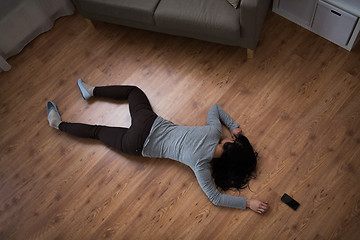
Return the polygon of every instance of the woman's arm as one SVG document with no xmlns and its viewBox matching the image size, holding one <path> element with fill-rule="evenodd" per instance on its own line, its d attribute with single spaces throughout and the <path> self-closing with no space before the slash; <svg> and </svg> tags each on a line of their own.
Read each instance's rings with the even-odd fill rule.
<svg viewBox="0 0 360 240">
<path fill-rule="evenodd" d="M 210 170 L 210 168 L 209 164 L 205 164 L 204 166 L 200 167 L 197 168 L 199 169 L 193 169 L 200 186 L 209 199 L 214 205 L 219 206 L 229 207 L 233 208 L 237 208 L 245 210 L 246 208 L 246 202 L 247 204 L 246 198 L 242 197 L 237 197 L 224 194 L 220 193 L 213 182 Z"/>
<path fill-rule="evenodd" d="M 223 124 L 232 132 L 234 129 L 239 128 L 239 124 L 236 123 L 220 106 L 216 104 L 214 104 L 210 109 L 208 113 L 207 120 L 207 124 L 215 126 L 221 130 L 221 123 Z"/>
<path fill-rule="evenodd" d="M 209 199 L 214 205 L 219 206 L 235 208 L 244 209 L 248 208 L 257 213 L 262 214 L 266 212 L 269 208 L 268 202 L 263 201 L 256 199 L 247 199 L 244 197 L 237 197 L 224 194 L 220 193 L 213 182 L 210 170 L 204 164 L 204 167 L 194 171 L 197 179 L 202 189 L 208 197 Z"/>
</svg>

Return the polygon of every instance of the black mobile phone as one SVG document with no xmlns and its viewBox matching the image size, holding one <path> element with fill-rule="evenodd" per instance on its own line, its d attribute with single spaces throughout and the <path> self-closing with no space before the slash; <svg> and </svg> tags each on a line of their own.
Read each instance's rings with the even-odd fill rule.
<svg viewBox="0 0 360 240">
<path fill-rule="evenodd" d="M 290 207 L 294 210 L 296 211 L 297 209 L 300 205 L 299 203 L 287 194 L 286 193 L 281 197 L 281 201 L 288 205 Z"/>
</svg>

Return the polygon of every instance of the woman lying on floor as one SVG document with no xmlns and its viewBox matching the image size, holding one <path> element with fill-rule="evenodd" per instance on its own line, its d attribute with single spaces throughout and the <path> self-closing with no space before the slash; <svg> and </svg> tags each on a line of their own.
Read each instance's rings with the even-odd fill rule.
<svg viewBox="0 0 360 240">
<path fill-rule="evenodd" d="M 91 97 L 104 97 L 119 100 L 128 100 L 130 113 L 132 122 L 130 128 L 113 127 L 63 122 L 54 103 L 49 101 L 47 105 L 48 118 L 50 126 L 77 137 L 86 138 L 94 138 L 126 154 L 157 158 L 169 158 L 188 165 L 195 174 L 200 186 L 214 205 L 244 209 L 248 208 L 260 214 L 265 213 L 269 207 L 268 203 L 257 199 L 249 199 L 222 194 L 218 191 L 217 187 L 225 191 L 232 188 L 241 189 L 247 187 L 250 179 L 254 177 L 257 161 L 257 156 L 247 138 L 242 135 L 242 131 L 237 123 L 218 105 L 213 105 L 208 113 L 206 126 L 190 127 L 177 125 L 156 115 L 153 111 L 147 97 L 142 90 L 135 86 L 116 86 L 92 87 L 79 78 L 78 85 L 85 100 Z M 222 123 L 229 129 L 232 135 L 233 139 L 222 139 Z"/>
</svg>

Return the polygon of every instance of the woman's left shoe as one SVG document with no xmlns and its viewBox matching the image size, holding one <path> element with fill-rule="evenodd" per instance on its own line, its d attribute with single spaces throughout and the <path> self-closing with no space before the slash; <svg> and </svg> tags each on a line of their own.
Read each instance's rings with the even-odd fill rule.
<svg viewBox="0 0 360 240">
<path fill-rule="evenodd" d="M 49 125 L 54 128 L 59 129 L 59 126 L 62 121 L 61 122 L 61 118 L 56 106 L 52 101 L 48 101 L 47 104 L 47 110 Z"/>
</svg>

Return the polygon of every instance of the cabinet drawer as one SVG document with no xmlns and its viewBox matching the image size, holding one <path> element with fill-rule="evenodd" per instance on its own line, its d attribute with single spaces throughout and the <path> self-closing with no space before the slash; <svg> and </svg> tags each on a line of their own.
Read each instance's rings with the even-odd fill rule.
<svg viewBox="0 0 360 240">
<path fill-rule="evenodd" d="M 338 44 L 342 45 L 346 45 L 348 42 L 353 30 L 358 18 L 355 16 L 350 14 L 327 3 L 322 1 L 319 1 L 316 11 L 312 27 L 312 30 L 316 33 Z"/>
</svg>

